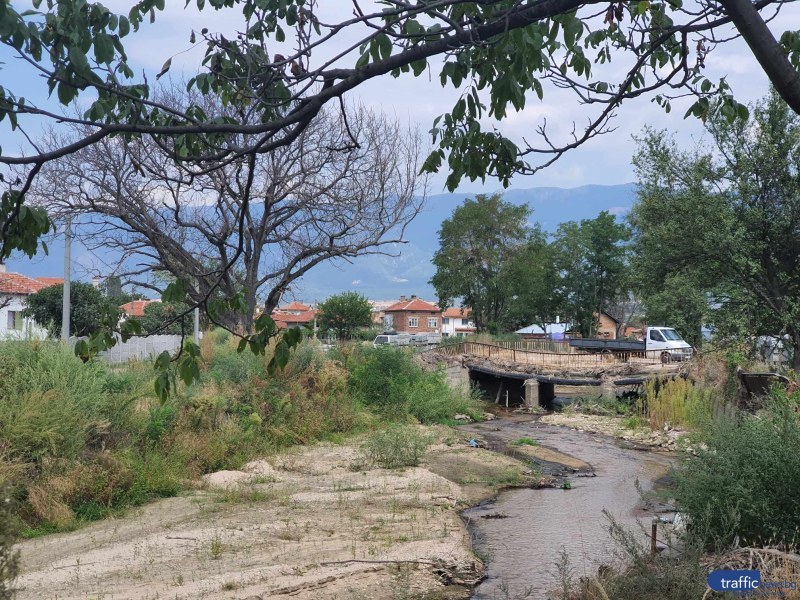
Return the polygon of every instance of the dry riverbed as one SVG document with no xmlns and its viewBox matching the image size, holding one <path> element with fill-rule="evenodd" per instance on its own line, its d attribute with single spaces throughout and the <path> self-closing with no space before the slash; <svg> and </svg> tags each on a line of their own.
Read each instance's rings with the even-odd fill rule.
<svg viewBox="0 0 800 600">
<path fill-rule="evenodd" d="M 316 444 L 248 464 L 242 470 L 209 474 L 195 491 L 130 511 L 125 517 L 98 522 L 72 533 L 47 536 L 20 544 L 23 570 L 17 583 L 19 600 L 55 598 L 128 599 L 256 599 L 467 598 L 484 567 L 471 550 L 470 540 L 459 513 L 505 485 L 533 486 L 541 483 L 522 462 L 479 448 L 472 448 L 450 431 L 436 430 L 442 442 L 432 447 L 421 467 L 391 470 L 361 467 L 357 440 L 345 445 Z"/>
</svg>

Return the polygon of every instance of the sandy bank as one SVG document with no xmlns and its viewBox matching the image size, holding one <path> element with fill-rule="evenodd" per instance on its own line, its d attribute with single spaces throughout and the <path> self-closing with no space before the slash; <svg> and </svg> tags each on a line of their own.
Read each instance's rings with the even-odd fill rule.
<svg viewBox="0 0 800 600">
<path fill-rule="evenodd" d="M 450 439 L 451 445 L 440 444 L 432 448 L 423 466 L 393 471 L 380 469 L 358 470 L 358 444 L 310 446 L 246 465 L 241 471 L 227 471 L 207 476 L 199 489 L 183 496 L 152 503 L 121 518 L 104 520 L 72 533 L 49 536 L 20 543 L 23 563 L 18 598 L 188 599 L 329 598 L 465 598 L 483 567 L 474 555 L 458 512 L 490 494 L 495 484 L 512 482 L 526 486 L 534 482 L 519 461 Z"/>
</svg>

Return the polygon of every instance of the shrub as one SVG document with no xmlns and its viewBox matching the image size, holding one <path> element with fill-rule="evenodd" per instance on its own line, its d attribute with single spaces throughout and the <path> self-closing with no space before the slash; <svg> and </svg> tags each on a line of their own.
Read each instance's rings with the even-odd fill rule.
<svg viewBox="0 0 800 600">
<path fill-rule="evenodd" d="M 12 498 L 5 486 L 0 486 L 0 600 L 10 600 L 13 596 L 13 585 L 18 573 L 19 561 L 19 552 L 14 549 L 16 534 L 15 517 L 12 502 Z"/>
<path fill-rule="evenodd" d="M 391 418 L 400 420 L 410 414 L 423 423 L 446 423 L 456 414 L 466 414 L 477 420 L 483 415 L 479 402 L 466 390 L 454 390 L 448 385 L 442 372 L 428 372 L 414 362 L 412 353 L 402 348 L 365 348 L 350 363 L 351 374 L 350 383 L 353 390 L 366 406 L 374 406 Z"/>
<path fill-rule="evenodd" d="M 710 422 L 713 414 L 714 390 L 699 387 L 687 379 L 675 378 L 664 382 L 654 378 L 648 380 L 644 386 L 644 398 L 638 400 L 637 405 L 638 415 L 648 420 L 652 429 L 661 429 L 667 424 L 673 427 L 698 428 Z"/>
<path fill-rule="evenodd" d="M 63 345 L 52 343 L 9 342 L 0 345 L 0 359 L 4 376 L 0 385 L 0 436 L 11 459 L 38 462 L 45 457 L 76 457 L 86 446 L 98 441 L 97 437 L 107 426 L 108 417 L 113 413 L 108 403 L 110 396 L 104 392 L 106 373 L 102 365 L 84 365 Z"/>
<path fill-rule="evenodd" d="M 687 514 L 704 543 L 711 547 L 729 545 L 738 534 L 743 544 L 756 544 L 769 541 L 795 545 L 800 531 L 800 497 L 796 494 L 800 484 L 800 427 L 795 410 L 800 394 L 788 398 L 785 393 L 775 393 L 768 399 L 770 408 L 755 417 L 747 416 L 722 421 L 710 426 L 704 436 L 705 448 L 694 458 L 685 463 L 678 473 L 676 499 Z"/>
<path fill-rule="evenodd" d="M 363 456 L 367 464 L 389 469 L 411 466 L 418 466 L 422 458 L 433 441 L 430 435 L 422 432 L 417 428 L 412 426 L 401 426 L 395 425 L 371 435 L 362 446 Z"/>
</svg>

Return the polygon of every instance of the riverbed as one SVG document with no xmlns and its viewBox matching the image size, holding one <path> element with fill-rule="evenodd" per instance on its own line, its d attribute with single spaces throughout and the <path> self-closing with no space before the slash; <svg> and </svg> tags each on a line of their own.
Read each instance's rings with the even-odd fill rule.
<svg viewBox="0 0 800 600">
<path fill-rule="evenodd" d="M 556 567 L 562 551 L 568 556 L 572 579 L 596 575 L 599 566 L 615 564 L 616 547 L 609 534 L 606 510 L 619 522 L 637 531 L 645 540 L 655 510 L 642 501 L 642 494 L 651 491 L 658 480 L 669 472 L 673 460 L 669 455 L 624 448 L 613 438 L 530 421 L 499 420 L 465 426 L 465 430 L 494 449 L 501 450 L 514 440 L 525 438 L 533 439 L 539 446 L 517 446 L 516 454 L 527 451 L 554 461 L 542 463 L 544 471 L 563 476 L 567 489 L 513 489 L 501 492 L 495 500 L 483 503 L 464 512 L 476 552 L 484 558 L 487 567 L 486 578 L 474 591 L 475 600 L 528 598 L 532 599 L 559 598 L 560 577 Z"/>
</svg>

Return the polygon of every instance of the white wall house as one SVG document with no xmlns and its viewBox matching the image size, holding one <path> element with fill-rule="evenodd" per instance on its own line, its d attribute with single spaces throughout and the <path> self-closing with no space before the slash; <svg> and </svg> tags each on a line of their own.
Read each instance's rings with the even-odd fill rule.
<svg viewBox="0 0 800 600">
<path fill-rule="evenodd" d="M 471 318 L 471 310 L 468 308 L 449 307 L 443 312 L 442 319 L 442 335 L 446 337 L 463 337 L 476 333 L 476 327 Z"/>
<path fill-rule="evenodd" d="M 47 330 L 29 318 L 23 317 L 22 312 L 25 308 L 25 300 L 27 296 L 51 285 L 62 283 L 63 280 L 52 278 L 31 278 L 21 274 L 6 272 L 5 265 L 0 264 L 0 340 L 17 339 L 45 339 L 47 335 Z"/>
</svg>

